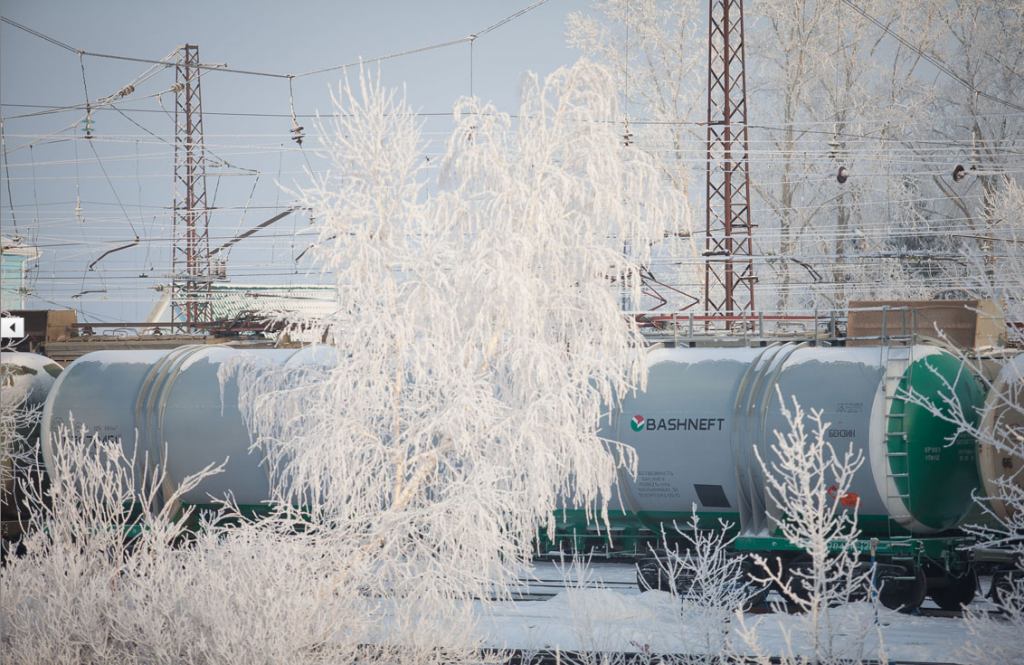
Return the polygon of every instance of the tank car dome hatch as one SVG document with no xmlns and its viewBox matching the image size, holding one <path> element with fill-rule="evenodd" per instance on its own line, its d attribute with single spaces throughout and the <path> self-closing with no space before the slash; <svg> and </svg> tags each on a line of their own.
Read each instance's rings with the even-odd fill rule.
<svg viewBox="0 0 1024 665">
<path fill-rule="evenodd" d="M 830 423 L 826 438 L 841 450 L 851 443 L 866 459 L 855 475 L 842 509 L 856 512 L 863 535 L 926 534 L 954 527 L 970 509 L 977 478 L 973 439 L 961 437 L 950 447 L 958 428 L 905 399 L 901 387 L 936 402 L 939 389 L 950 383 L 964 413 L 977 413 L 983 397 L 974 377 L 951 355 L 934 347 L 812 347 L 805 344 L 779 344 L 763 348 L 657 348 L 648 353 L 649 378 L 646 391 L 626 397 L 610 424 L 604 424 L 600 435 L 634 446 L 639 458 L 636 478 L 620 471 L 619 486 L 626 504 L 653 531 L 662 522 L 687 518 L 693 505 L 703 523 L 713 524 L 722 518 L 738 524 L 744 534 L 768 535 L 776 531 L 779 512 L 768 496 L 760 459 L 771 464 L 775 431 L 788 432 L 776 388 L 789 403 L 791 395 L 806 409 L 822 409 L 824 421 Z"/>
<path fill-rule="evenodd" d="M 981 439 L 978 443 L 978 470 L 983 483 L 982 492 L 988 500 L 994 514 L 1004 523 L 1015 514 L 1014 508 L 999 498 L 1001 493 L 997 481 L 1002 480 L 1010 483 L 1024 495 L 1024 459 L 1021 455 L 1024 450 L 1024 354 L 1020 354 L 1007 361 L 993 382 L 984 406 L 980 427 Z"/>
</svg>

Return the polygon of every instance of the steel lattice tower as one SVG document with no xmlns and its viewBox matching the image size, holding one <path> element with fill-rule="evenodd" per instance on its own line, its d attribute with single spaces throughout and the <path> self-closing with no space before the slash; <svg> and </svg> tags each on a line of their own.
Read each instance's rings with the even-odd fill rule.
<svg viewBox="0 0 1024 665">
<path fill-rule="evenodd" d="M 176 64 L 174 195 L 174 216 L 172 270 L 172 320 L 175 332 L 193 332 L 195 323 L 208 323 L 212 320 L 210 255 L 209 240 L 209 213 L 207 205 L 205 157 L 203 139 L 199 55 L 198 46 L 185 44 L 180 50 Z"/>
<path fill-rule="evenodd" d="M 754 286 L 756 279 L 753 269 L 750 211 L 747 111 L 745 85 L 743 0 L 709 0 L 707 158 L 707 195 L 704 298 L 706 315 L 740 315 L 754 312 Z"/>
</svg>

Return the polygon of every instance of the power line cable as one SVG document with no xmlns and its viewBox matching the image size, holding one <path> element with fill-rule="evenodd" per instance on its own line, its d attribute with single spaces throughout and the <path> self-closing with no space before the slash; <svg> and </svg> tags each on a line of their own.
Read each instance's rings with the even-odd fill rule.
<svg viewBox="0 0 1024 665">
<path fill-rule="evenodd" d="M 80 51 L 62 42 L 14 21 L 6 17 L 0 17 L 0 21 L 6 23 L 44 40 L 73 53 L 80 53 Z"/>
<path fill-rule="evenodd" d="M 310 71 L 294 75 L 295 78 L 329 72 L 386 60 L 398 57 L 415 54 L 468 42 L 471 46 L 476 39 L 493 31 L 544 4 L 549 0 L 539 0 L 531 5 L 475 33 L 462 38 L 374 58 L 364 59 L 349 63 Z"/>
<path fill-rule="evenodd" d="M 309 71 L 298 74 L 284 74 L 231 68 L 221 64 L 197 64 L 198 68 L 229 73 L 287 79 L 296 78 L 345 69 L 351 67 L 429 51 L 472 41 L 498 28 L 547 2 L 547 0 L 539 0 L 533 4 L 469 36 L 444 42 L 368 59 L 362 59 L 358 61 Z M 170 67 L 174 65 L 165 61 L 93 52 L 75 48 L 67 44 L 5 17 L 0 17 L 3 22 L 78 55 L 143 63 Z"/>
<path fill-rule="evenodd" d="M 18 235 L 17 222 L 14 210 L 12 193 L 11 192 L 11 179 L 9 171 L 9 162 L 6 147 L 6 138 L 4 134 L 3 121 L 0 119 L 0 148 L 2 151 L 6 173 L 8 196 L 8 200 L 11 212 L 14 228 L 15 235 Z"/>
<path fill-rule="evenodd" d="M 848 6 L 905 46 L 913 51 L 942 72 L 969 89 L 974 94 L 996 102 L 1024 113 L 1024 106 L 999 98 L 980 90 L 961 77 L 943 63 L 924 50 L 912 44 L 900 35 L 856 5 L 850 0 L 842 0 L 843 4 Z"/>
<path fill-rule="evenodd" d="M 297 78 L 334 71 L 367 64 L 375 62 L 379 62 L 399 57 L 421 53 L 471 41 L 470 36 L 458 39 L 400 52 L 368 59 L 363 59 L 345 64 L 309 71 L 303 73 L 292 75 L 285 75 L 285 78 Z"/>
</svg>

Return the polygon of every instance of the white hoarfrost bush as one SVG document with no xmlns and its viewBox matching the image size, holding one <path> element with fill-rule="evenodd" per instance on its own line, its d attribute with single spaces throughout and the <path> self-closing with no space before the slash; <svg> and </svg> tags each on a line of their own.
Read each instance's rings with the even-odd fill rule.
<svg viewBox="0 0 1024 665">
<path fill-rule="evenodd" d="M 820 410 L 806 414 L 794 397 L 791 411 L 777 388 L 780 406 L 790 428 L 788 433 L 775 432 L 776 439 L 767 460 L 754 448 L 765 475 L 768 500 L 777 506 L 783 519 L 776 522 L 782 537 L 805 552 L 805 564 L 785 570 L 778 562 L 753 554 L 756 565 L 765 573 L 761 582 L 779 586 L 788 601 L 800 611 L 800 619 L 797 630 L 790 630 L 780 625 L 785 643 L 784 653 L 769 654 L 762 648 L 757 634 L 759 621 L 748 625 L 741 613 L 737 613 L 738 634 L 748 649 L 765 663 L 771 655 L 782 656 L 784 662 L 834 663 L 839 662 L 858 662 L 865 657 L 865 644 L 873 632 L 878 641 L 876 649 L 881 649 L 881 636 L 872 611 L 850 611 L 850 602 L 863 595 L 871 584 L 871 572 L 858 568 L 856 510 L 851 513 L 840 509 L 840 498 L 848 493 L 855 473 L 864 461 L 861 451 L 854 453 L 852 444 L 844 451 L 837 451 L 825 437 L 831 423 L 822 421 Z"/>
<path fill-rule="evenodd" d="M 329 557 L 337 553 L 298 529 L 295 521 L 285 513 L 260 523 L 246 522 L 227 506 L 214 517 L 204 516 L 195 535 L 184 532 L 190 513 L 175 515 L 177 500 L 221 468 L 212 466 L 185 481 L 163 502 L 164 477 L 159 469 L 136 485 L 132 470 L 150 468 L 147 461 L 126 456 L 120 442 L 59 431 L 53 450 L 49 491 L 27 486 L 25 494 L 32 510 L 23 556 L 9 556 L 0 578 L 0 631 L 4 662 L 50 664 L 194 663 L 215 664 L 352 662 L 358 646 L 375 637 L 377 628 L 364 613 L 369 600 L 352 588 L 323 593 Z"/>
<path fill-rule="evenodd" d="M 446 646 L 467 631 L 468 618 L 451 616 L 469 598 L 508 597 L 508 586 L 530 557 L 538 528 L 552 528 L 557 496 L 604 510 L 619 464 L 633 465 L 629 451 L 596 436 L 601 411 L 643 380 L 643 341 L 622 308 L 640 303 L 638 272 L 678 207 L 649 155 L 625 145 L 618 131 L 613 78 L 603 69 L 583 61 L 541 80 L 527 76 L 517 120 L 471 98 L 456 103 L 454 130 L 439 158 L 425 154 L 419 119 L 403 99 L 364 74 L 356 87 L 343 86 L 336 100 L 337 114 L 322 126 L 323 150 L 332 167 L 298 195 L 317 221 L 319 237 L 311 253 L 337 287 L 338 300 L 329 316 L 312 320 L 281 314 L 291 330 L 323 340 L 316 361 L 300 367 L 239 366 L 242 408 L 273 473 L 278 500 L 308 510 L 324 539 L 338 543 L 339 555 L 330 557 L 327 589 L 359 588 L 370 597 L 390 599 L 378 605 L 380 623 L 397 645 Z"/>
<path fill-rule="evenodd" d="M 39 467 L 38 451 L 30 439 L 34 436 L 42 413 L 42 404 L 50 387 L 54 381 L 54 376 L 48 371 L 54 366 L 43 366 L 41 356 L 17 352 L 11 339 L 5 338 L 0 346 L 0 439 L 0 500 L 4 520 L 16 520 L 19 513 L 19 484 L 25 482 L 38 475 Z"/>
<path fill-rule="evenodd" d="M 7 365 L 3 365 L 0 371 L 0 439 L 3 443 L 0 453 L 0 498 L 4 507 L 4 519 L 7 519 L 7 510 L 16 510 L 15 488 L 20 479 L 30 477 L 30 471 L 36 467 L 37 460 L 28 443 L 25 433 L 32 430 L 38 423 L 42 410 L 40 405 L 29 405 L 28 394 L 10 389 L 13 382 L 9 377 Z"/>
<path fill-rule="evenodd" d="M 733 525 L 721 520 L 715 529 L 700 525 L 695 506 L 685 529 L 673 524 L 676 535 L 682 542 L 682 549 L 676 547 L 670 548 L 667 535 L 663 532 L 662 539 L 665 551 L 656 557 L 659 577 L 667 582 L 669 593 L 680 602 L 682 608 L 678 615 L 678 634 L 683 647 L 682 651 L 689 655 L 680 662 L 697 664 L 721 662 L 731 649 L 730 638 L 732 619 L 738 611 L 742 613 L 749 604 L 757 602 L 760 590 L 747 579 L 748 564 L 743 556 L 736 555 L 731 547 L 735 538 L 729 535 Z"/>
<path fill-rule="evenodd" d="M 50 489 L 45 492 L 38 483 L 22 487 L 31 515 L 23 541 L 27 553 L 21 557 L 9 556 L 0 578 L 0 630 L 5 658 L 21 663 L 90 663 L 123 662 L 125 644 L 118 641 L 115 617 L 127 598 L 124 585 L 134 583 L 132 569 L 138 560 L 129 555 L 131 550 L 143 551 L 180 536 L 180 529 L 169 519 L 168 508 L 157 513 L 149 509 L 158 492 L 158 483 L 148 492 L 134 486 L 132 471 L 136 460 L 126 458 L 119 443 L 77 436 L 62 427 L 49 474 Z M 137 488 L 144 497 L 136 514 L 124 509 L 135 501 Z"/>
</svg>

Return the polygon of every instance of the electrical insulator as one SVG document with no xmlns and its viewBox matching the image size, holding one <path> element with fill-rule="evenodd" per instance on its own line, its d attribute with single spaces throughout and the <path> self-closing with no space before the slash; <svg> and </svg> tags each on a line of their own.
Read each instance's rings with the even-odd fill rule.
<svg viewBox="0 0 1024 665">
<path fill-rule="evenodd" d="M 91 115 L 87 115 L 87 116 L 83 123 L 83 128 L 85 132 L 85 139 L 92 139 L 93 137 L 92 133 L 94 129 L 93 121 Z"/>
<path fill-rule="evenodd" d="M 301 147 L 304 136 L 303 131 L 304 127 L 299 125 L 298 125 L 297 121 L 293 121 L 293 128 L 290 130 L 293 135 L 293 140 Z"/>
</svg>

